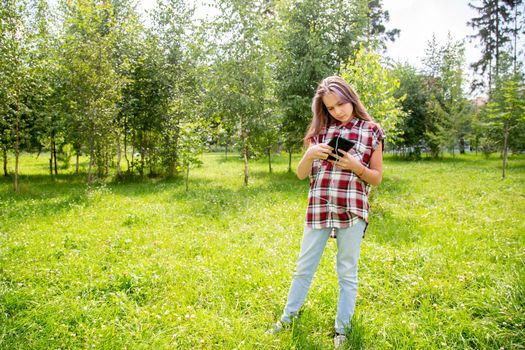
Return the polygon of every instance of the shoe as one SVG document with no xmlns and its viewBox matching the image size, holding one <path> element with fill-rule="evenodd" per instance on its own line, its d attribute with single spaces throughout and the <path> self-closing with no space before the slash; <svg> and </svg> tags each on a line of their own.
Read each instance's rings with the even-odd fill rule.
<svg viewBox="0 0 525 350">
<path fill-rule="evenodd" d="M 267 333 L 270 334 L 277 334 L 283 331 L 284 329 L 289 328 L 290 324 L 281 321 L 277 321 L 274 325 Z"/>
<path fill-rule="evenodd" d="M 336 334 L 336 336 L 334 338 L 334 346 L 336 349 L 344 345 L 347 341 L 347 337 L 343 334 Z"/>
</svg>

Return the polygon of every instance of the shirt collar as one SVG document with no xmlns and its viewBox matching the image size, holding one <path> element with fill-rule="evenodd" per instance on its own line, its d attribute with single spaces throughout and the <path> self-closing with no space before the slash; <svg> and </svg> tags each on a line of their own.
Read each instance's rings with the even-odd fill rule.
<svg viewBox="0 0 525 350">
<path fill-rule="evenodd" d="M 335 126 L 338 128 L 346 128 L 350 129 L 355 125 L 359 118 L 354 116 L 350 121 L 343 123 L 339 121 L 336 120 L 335 122 Z"/>
</svg>

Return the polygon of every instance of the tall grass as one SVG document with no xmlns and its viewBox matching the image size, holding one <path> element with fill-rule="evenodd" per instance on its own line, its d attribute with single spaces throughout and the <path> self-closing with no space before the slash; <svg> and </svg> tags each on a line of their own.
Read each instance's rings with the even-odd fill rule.
<svg viewBox="0 0 525 350">
<path fill-rule="evenodd" d="M 250 186 L 244 188 L 242 161 L 233 156 L 226 159 L 220 154 L 206 154 L 203 167 L 191 171 L 189 192 L 182 180 L 151 179 L 138 182 L 102 182 L 87 191 L 84 176 L 70 174 L 48 177 L 47 160 L 26 154 L 22 160 L 21 194 L 13 195 L 10 178 L 0 180 L 0 349 L 330 349 L 337 295 L 334 240 L 329 241 L 300 318 L 293 329 L 276 336 L 265 333 L 282 311 L 299 249 L 306 205 L 307 183 L 286 172 L 287 156 L 277 157 L 273 174 L 268 174 L 266 161 L 252 162 Z M 511 158 L 508 179 L 500 179 L 499 159 L 484 159 L 469 155 L 437 161 L 406 162 L 387 157 L 383 184 L 373 191 L 370 224 L 362 246 L 359 293 L 350 341 L 353 349 L 520 349 L 525 348 L 525 156 Z"/>
</svg>

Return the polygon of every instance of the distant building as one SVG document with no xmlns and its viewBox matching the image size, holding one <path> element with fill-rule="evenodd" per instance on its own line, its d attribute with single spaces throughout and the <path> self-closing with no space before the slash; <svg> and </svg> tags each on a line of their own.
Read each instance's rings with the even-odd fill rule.
<svg viewBox="0 0 525 350">
<path fill-rule="evenodd" d="M 472 101 L 473 105 L 478 108 L 480 108 L 486 105 L 488 101 L 488 96 L 482 95 L 475 97 Z"/>
</svg>

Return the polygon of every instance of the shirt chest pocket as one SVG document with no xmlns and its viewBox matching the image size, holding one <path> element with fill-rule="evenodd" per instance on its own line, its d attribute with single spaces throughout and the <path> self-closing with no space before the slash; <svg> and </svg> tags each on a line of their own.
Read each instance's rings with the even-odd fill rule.
<svg viewBox="0 0 525 350">
<path fill-rule="evenodd" d="M 354 144 L 353 150 L 354 154 L 360 159 L 362 163 L 368 164 L 370 160 L 371 154 L 371 148 L 364 144 L 358 141 Z"/>
</svg>

